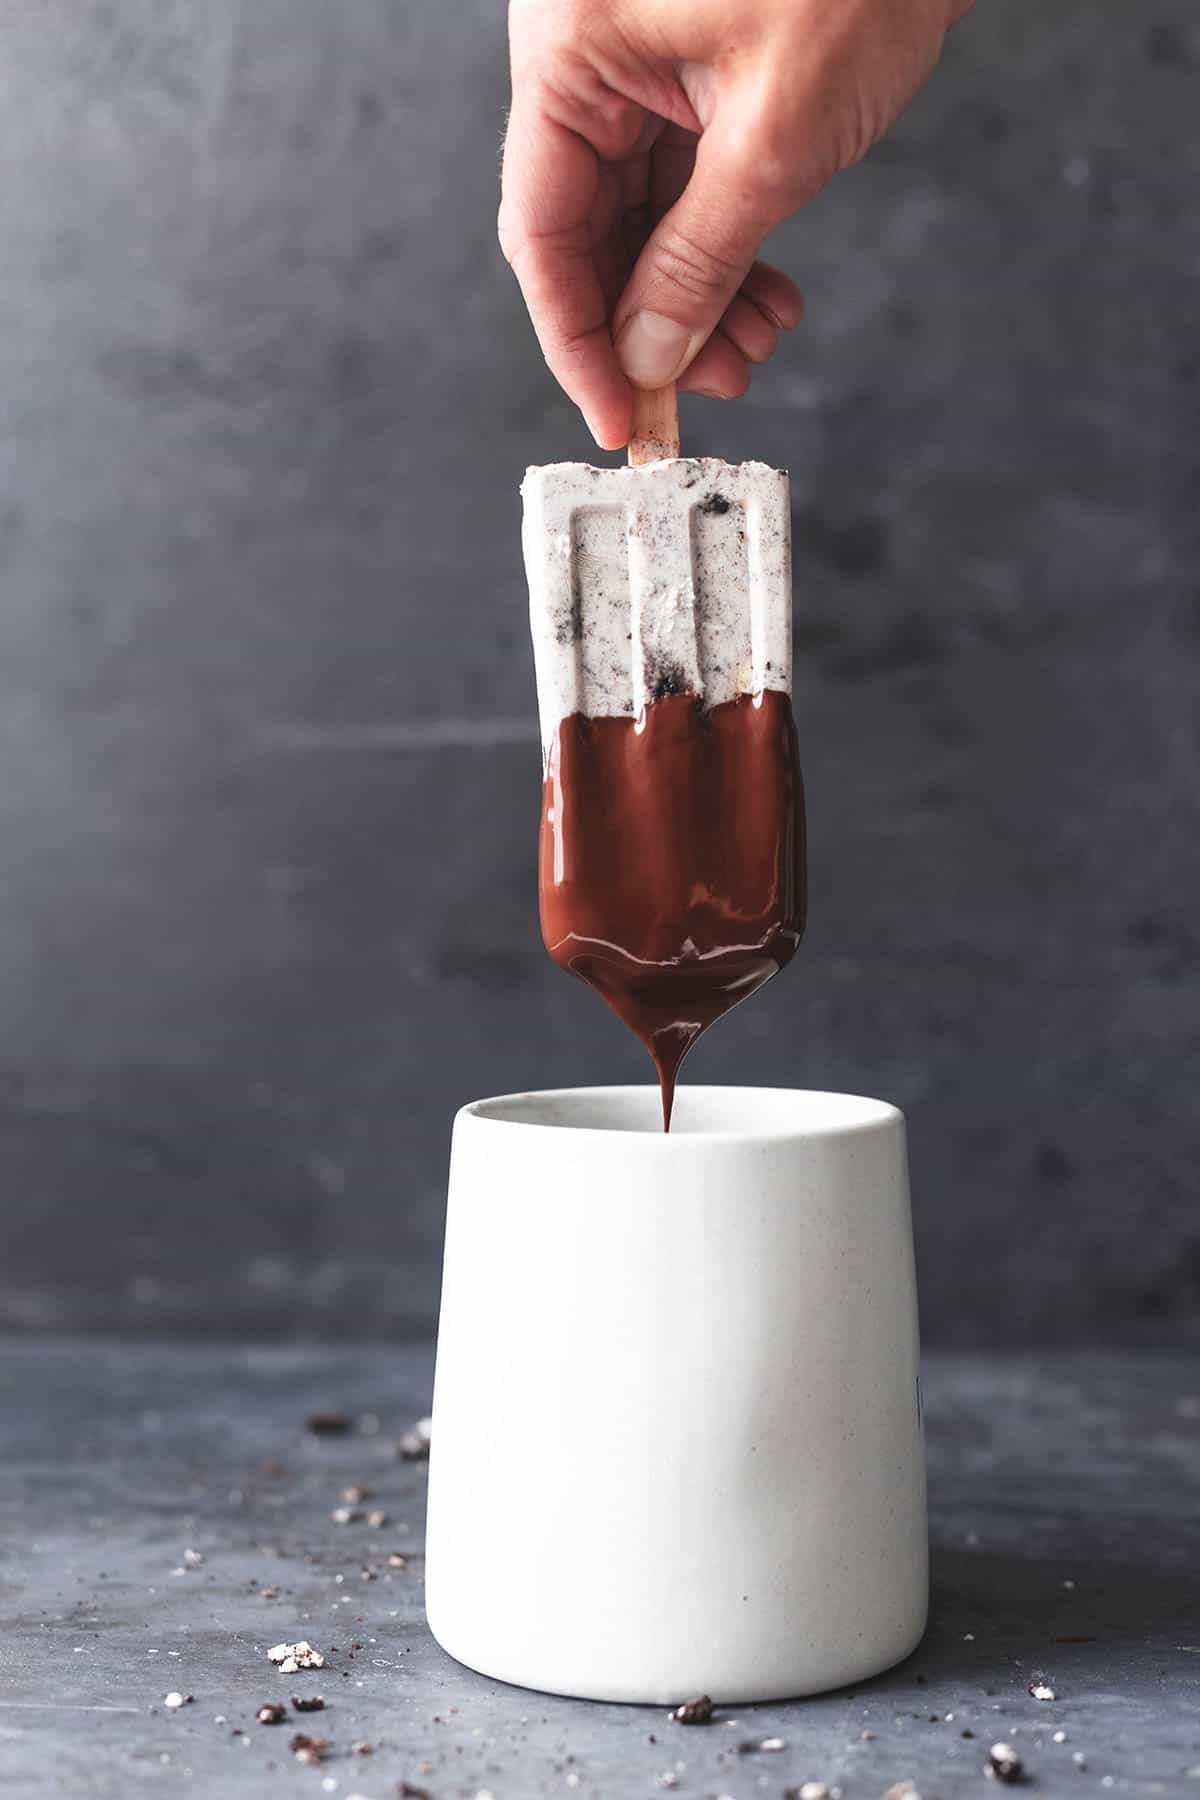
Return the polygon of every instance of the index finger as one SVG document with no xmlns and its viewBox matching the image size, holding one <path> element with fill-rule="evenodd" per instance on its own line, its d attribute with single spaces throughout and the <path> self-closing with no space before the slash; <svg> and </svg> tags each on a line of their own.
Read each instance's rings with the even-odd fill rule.
<svg viewBox="0 0 1200 1800">
<path fill-rule="evenodd" d="M 516 276 L 548 366 L 569 397 L 579 406 L 599 446 L 617 449 L 627 443 L 632 423 L 632 394 L 613 351 L 608 308 L 598 272 L 594 249 L 597 216 L 602 200 L 600 162 L 591 146 L 519 93 L 515 96 L 504 148 L 499 232 L 501 247 Z"/>
</svg>

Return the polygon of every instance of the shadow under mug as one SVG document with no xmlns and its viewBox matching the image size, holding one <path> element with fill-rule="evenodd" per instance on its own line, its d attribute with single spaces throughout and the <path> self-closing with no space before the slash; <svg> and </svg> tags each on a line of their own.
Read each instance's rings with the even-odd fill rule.
<svg viewBox="0 0 1200 1800">
<path fill-rule="evenodd" d="M 472 1103 L 455 1120 L 434 1404 L 427 1547 L 427 1612 L 434 1637 L 459 1662 L 511 1683 L 582 1698 L 663 1704 L 705 1692 L 724 1704 L 798 1696 L 862 1679 L 904 1658 L 921 1639 L 927 1612 L 927 1538 L 916 1302 L 903 1115 L 885 1103 L 851 1096 L 775 1089 L 683 1087 L 670 1135 L 662 1134 L 657 1088 L 606 1088 L 523 1094 Z"/>
</svg>

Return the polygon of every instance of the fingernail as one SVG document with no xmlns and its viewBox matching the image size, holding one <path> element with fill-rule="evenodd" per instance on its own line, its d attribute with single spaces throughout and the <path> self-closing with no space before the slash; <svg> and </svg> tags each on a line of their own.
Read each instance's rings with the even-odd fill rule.
<svg viewBox="0 0 1200 1800">
<path fill-rule="evenodd" d="M 681 372 L 691 348 L 693 334 L 677 322 L 653 311 L 643 310 L 632 315 L 620 331 L 615 346 L 619 362 L 630 380 L 640 387 L 654 389 L 666 386 Z"/>
</svg>

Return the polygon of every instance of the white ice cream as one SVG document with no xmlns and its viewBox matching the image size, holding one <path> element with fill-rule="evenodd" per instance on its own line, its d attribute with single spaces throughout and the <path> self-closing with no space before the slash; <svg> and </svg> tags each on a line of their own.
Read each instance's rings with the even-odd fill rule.
<svg viewBox="0 0 1200 1800">
<path fill-rule="evenodd" d="M 730 465 L 717 458 L 678 458 L 635 467 L 598 468 L 572 462 L 528 469 L 522 488 L 524 557 L 528 581 L 543 748 L 547 754 L 559 720 L 578 711 L 589 717 L 637 715 L 648 700 L 675 691 L 693 692 L 711 706 L 766 689 L 791 691 L 791 577 L 789 476 L 758 462 Z"/>
</svg>

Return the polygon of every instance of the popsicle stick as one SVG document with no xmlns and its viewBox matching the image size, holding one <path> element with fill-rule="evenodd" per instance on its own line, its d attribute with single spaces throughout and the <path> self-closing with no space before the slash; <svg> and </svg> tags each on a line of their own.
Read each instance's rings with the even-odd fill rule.
<svg viewBox="0 0 1200 1800">
<path fill-rule="evenodd" d="M 672 384 L 660 390 L 634 389 L 634 413 L 633 428 L 628 447 L 628 463 L 635 466 L 666 458 L 679 458 L 680 446 L 676 386 Z"/>
</svg>

